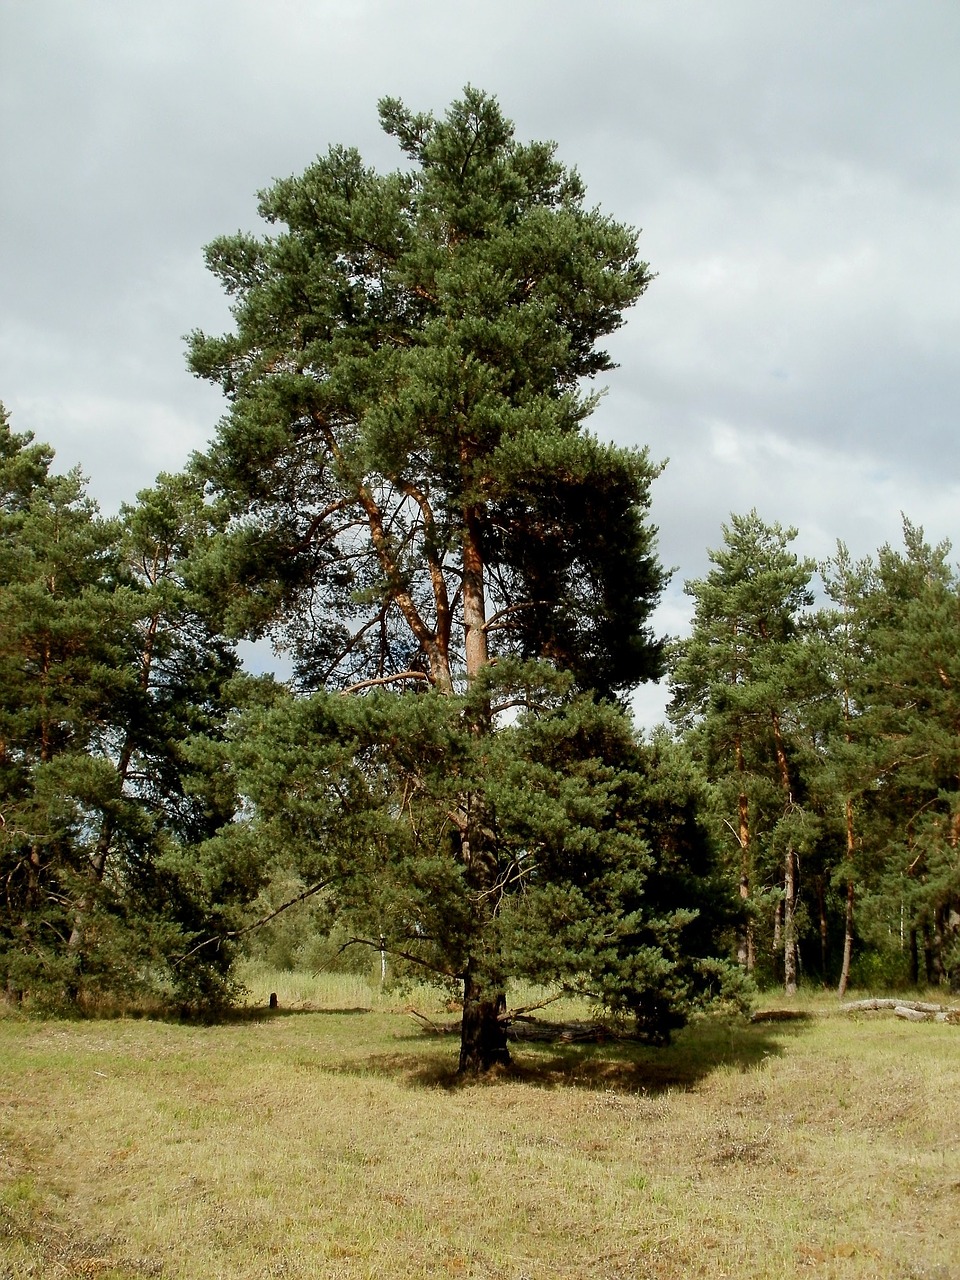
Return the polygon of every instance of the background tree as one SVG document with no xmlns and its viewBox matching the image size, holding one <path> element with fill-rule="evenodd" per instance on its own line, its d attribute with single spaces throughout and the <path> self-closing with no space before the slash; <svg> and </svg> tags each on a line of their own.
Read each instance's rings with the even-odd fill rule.
<svg viewBox="0 0 960 1280">
<path fill-rule="evenodd" d="M 232 524 L 208 567 L 208 582 L 221 585 L 234 627 L 249 635 L 268 631 L 293 654 L 300 688 L 359 691 L 376 685 L 462 696 L 479 752 L 494 752 L 498 706 L 525 698 L 522 662 L 539 658 L 573 675 L 576 687 L 609 698 L 660 672 L 662 652 L 647 623 L 663 581 L 646 517 L 652 468 L 645 454 L 602 445 L 582 428 L 597 399 L 583 390 L 583 381 L 613 367 L 600 344 L 651 279 L 631 230 L 586 207 L 580 177 L 557 163 L 551 144 L 519 144 L 494 99 L 469 87 L 442 119 L 411 113 L 392 98 L 380 102 L 381 122 L 406 154 L 405 168 L 383 176 L 365 167 L 357 152 L 335 147 L 299 177 L 280 182 L 260 196 L 260 215 L 281 229 L 267 238 L 240 235 L 213 242 L 207 261 L 234 299 L 235 332 L 221 338 L 193 335 L 191 368 L 222 385 L 231 405 L 214 446 L 199 465 L 232 514 Z M 504 959 L 491 943 L 511 856 L 497 840 L 484 789 L 465 765 L 446 808 L 451 869 L 470 888 L 472 923 L 465 936 L 486 939 L 464 955 L 457 971 L 464 984 L 463 1066 L 483 1067 L 508 1056 L 500 1018 Z M 494 662 L 499 670 L 496 698 L 484 675 Z M 414 713 L 400 697 L 393 703 L 400 721 Z"/>
<path fill-rule="evenodd" d="M 98 817 L 114 800 L 110 763 L 90 757 L 90 742 L 108 733 L 121 702 L 125 619 L 114 598 L 119 574 L 115 526 L 100 520 L 77 471 L 61 477 L 50 474 L 53 451 L 11 431 L 5 414 L 0 427 L 0 787 L 2 791 L 2 851 L 5 892 L 4 964 L 7 989 L 17 993 L 34 988 L 38 981 L 66 980 L 65 954 L 80 865 L 77 848 L 89 839 Z"/>
<path fill-rule="evenodd" d="M 195 482 L 166 478 L 118 520 L 101 520 L 78 472 L 52 475 L 53 450 L 11 430 L 4 414 L 0 436 L 0 856 L 5 894 L 0 922 L 0 962 L 8 991 L 37 1003 L 85 1000 L 139 988 L 200 1003 L 222 991 L 227 959 L 223 950 L 180 961 L 219 904 L 236 909 L 236 874 L 202 855 L 203 843 L 235 810 L 235 798 L 209 748 L 230 705 L 226 690 L 237 663 L 181 577 L 183 561 L 204 520 L 202 495 Z"/>
<path fill-rule="evenodd" d="M 763 858 L 772 856 L 781 868 L 782 932 L 775 928 L 783 947 L 785 985 L 789 992 L 796 988 L 796 947 L 797 861 L 801 848 L 810 848 L 816 839 L 816 825 L 805 809 L 798 733 L 800 704 L 813 695 L 818 683 L 799 629 L 800 612 L 812 603 L 810 584 L 814 562 L 800 559 L 788 548 L 797 531 L 764 523 L 755 511 L 746 516 L 735 516 L 723 527 L 724 547 L 709 553 L 714 567 L 705 579 L 688 582 L 684 588 L 696 602 L 691 637 L 675 643 L 670 656 L 671 720 L 686 731 L 716 789 L 721 820 L 736 844 L 741 897 L 756 918 L 756 880 L 774 874 Z M 740 959 L 747 969 L 754 967 L 754 936 L 749 924 L 740 944 Z"/>
<path fill-rule="evenodd" d="M 903 912 L 911 937 L 912 977 L 919 978 L 918 950 L 922 950 L 927 981 L 960 983 L 960 701 L 958 695 L 960 640 L 960 580 L 949 562 L 950 545 L 945 542 L 934 547 L 925 542 L 922 529 L 905 519 L 903 552 L 884 545 L 877 554 L 875 575 L 859 606 L 871 645 L 861 693 L 866 733 L 874 744 L 877 785 L 874 804 L 886 827 L 887 886 L 884 895 L 888 924 Z"/>
<path fill-rule="evenodd" d="M 822 701 L 814 730 L 818 746 L 815 786 L 823 812 L 842 822 L 843 857 L 835 859 L 833 876 L 843 895 L 843 945 L 837 994 L 844 996 L 850 979 L 856 936 L 856 902 L 876 877 L 878 832 L 876 792 L 881 769 L 877 744 L 864 717 L 867 683 L 872 654 L 866 602 L 877 585 L 872 560 L 853 561 L 846 546 L 840 542 L 834 558 L 820 566 L 820 575 L 832 604 L 817 611 L 813 625 L 822 645 L 823 668 L 832 695 Z"/>
</svg>

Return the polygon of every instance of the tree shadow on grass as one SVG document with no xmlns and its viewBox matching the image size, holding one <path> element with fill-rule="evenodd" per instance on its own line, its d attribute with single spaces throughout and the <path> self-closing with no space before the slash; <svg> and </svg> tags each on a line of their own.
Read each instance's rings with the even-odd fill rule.
<svg viewBox="0 0 960 1280">
<path fill-rule="evenodd" d="M 217 1019 L 218 1024 L 224 1025 L 268 1022 L 277 1019 L 305 1016 L 344 1016 L 374 1013 L 378 1012 L 368 1006 L 342 1007 L 323 1007 L 315 1006 L 285 1007 L 247 1006 L 226 1012 Z"/>
<path fill-rule="evenodd" d="M 276 1019 L 300 1016 L 373 1014 L 380 1011 L 369 1006 L 333 1007 L 304 1005 L 271 1007 L 266 1004 L 219 1007 L 211 1009 L 180 1008 L 162 1005 L 153 1006 L 142 1003 L 118 1004 L 88 1009 L 67 1006 L 48 1015 L 55 1020 L 78 1023 L 137 1021 L 214 1028 L 233 1025 L 258 1024 Z M 4 1009 L 0 1000 L 0 1012 L 9 1017 L 45 1016 L 29 1011 Z"/>
<path fill-rule="evenodd" d="M 684 1029 L 669 1046 L 659 1048 L 632 1043 L 520 1045 L 514 1070 L 522 1081 L 543 1088 L 569 1087 L 655 1095 L 669 1090 L 690 1091 L 719 1068 L 746 1072 L 783 1053 L 785 1043 L 801 1034 L 804 1024 L 798 1021 L 785 1026 L 756 1025 L 728 1020 L 704 1021 Z"/>
<path fill-rule="evenodd" d="M 769 1058 L 781 1056 L 787 1043 L 802 1035 L 811 1020 L 798 1017 L 788 1023 L 752 1024 L 734 1019 L 705 1019 L 684 1029 L 668 1047 L 656 1048 L 612 1038 L 604 1043 L 579 1044 L 511 1042 L 512 1066 L 496 1069 L 481 1077 L 461 1077 L 456 1073 L 457 1045 L 455 1036 L 427 1035 L 416 1029 L 398 1039 L 419 1044 L 420 1048 L 351 1059 L 331 1068 L 346 1074 L 389 1076 L 411 1088 L 450 1089 L 491 1086 L 511 1081 L 546 1089 L 570 1088 L 652 1095 L 672 1090 L 689 1091 L 721 1067 L 745 1073 Z"/>
</svg>

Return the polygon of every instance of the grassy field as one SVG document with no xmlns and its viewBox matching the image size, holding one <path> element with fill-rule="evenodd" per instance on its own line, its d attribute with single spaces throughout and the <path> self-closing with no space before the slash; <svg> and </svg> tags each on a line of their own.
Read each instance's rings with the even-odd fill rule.
<svg viewBox="0 0 960 1280">
<path fill-rule="evenodd" d="M 192 1279 L 265 1277 L 502 1278 L 859 1277 L 936 1280 L 960 1277 L 960 1028 L 933 1024 L 907 1025 L 884 1015 L 841 1016 L 826 997 L 806 998 L 807 1021 L 783 1024 L 700 1022 L 662 1052 L 620 1045 L 516 1047 L 516 1072 L 481 1083 L 455 1084 L 456 1039 L 424 1034 L 403 1007 L 362 979 L 318 984 L 259 972 L 250 981 L 258 1006 L 276 989 L 280 1010 L 253 1009 L 234 1022 L 208 1027 L 129 1019 L 94 1022 L 40 1022 L 9 1015 L 0 1020 L 0 1276 Z M 425 993 L 413 993 L 412 1003 L 433 1017 L 449 1017 Z"/>
</svg>

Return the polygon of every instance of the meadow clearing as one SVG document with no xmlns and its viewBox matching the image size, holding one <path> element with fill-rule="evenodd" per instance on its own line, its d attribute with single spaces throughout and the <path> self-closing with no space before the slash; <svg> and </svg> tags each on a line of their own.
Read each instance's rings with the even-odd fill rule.
<svg viewBox="0 0 960 1280">
<path fill-rule="evenodd" d="M 807 994 L 798 1001 L 808 1018 L 784 1024 L 709 1019 L 692 1025 L 665 1051 L 614 1042 L 597 1045 L 520 1044 L 514 1071 L 477 1083 L 456 1082 L 457 1037 L 425 1034 L 405 1004 L 439 1019 L 454 1017 L 426 992 L 391 997 L 361 979 L 250 973 L 252 1007 L 232 1021 L 206 1026 L 128 1018 L 67 1022 L 0 1017 L 0 1276 L 251 1280 L 255 1277 L 510 1280 L 813 1276 L 946 1280 L 960 1276 L 960 1028 L 933 1024 L 909 1025 L 883 1014 L 841 1015 L 832 996 Z M 264 1008 L 270 989 L 280 996 L 276 1013 Z"/>
</svg>

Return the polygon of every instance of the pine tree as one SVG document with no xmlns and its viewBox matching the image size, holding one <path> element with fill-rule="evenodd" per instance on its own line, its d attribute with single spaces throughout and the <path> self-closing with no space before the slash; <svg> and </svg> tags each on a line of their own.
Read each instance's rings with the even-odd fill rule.
<svg viewBox="0 0 960 1280">
<path fill-rule="evenodd" d="M 0 798 L 0 853 L 5 891 L 2 949 L 5 981 L 13 993 L 66 979 L 65 946 L 85 846 L 98 817 L 114 800 L 113 774 L 108 761 L 90 756 L 91 743 L 108 735 L 121 702 L 125 620 L 115 601 L 118 571 L 115 525 L 100 519 L 77 471 L 61 476 L 51 475 L 52 450 L 12 431 L 5 413 L 0 424 Z"/>
<path fill-rule="evenodd" d="M 885 546 L 878 553 L 873 587 L 861 604 L 871 648 L 863 689 L 865 727 L 876 745 L 878 785 L 874 803 L 887 821 L 888 898 L 894 901 L 899 894 L 911 928 L 914 977 L 918 977 L 918 938 L 923 944 L 927 981 L 960 983 L 960 665 L 960 579 L 949 561 L 950 543 L 931 546 L 924 539 L 923 529 L 904 520 L 904 552 Z"/>
<path fill-rule="evenodd" d="M 503 988 L 511 977 L 588 995 L 608 1010 L 631 1016 L 641 1036 L 660 1044 L 695 1011 L 720 998 L 739 1004 L 743 993 L 734 968 L 722 959 L 736 917 L 728 889 L 716 873 L 713 846 L 699 813 L 695 785 L 672 743 L 639 744 L 620 710 L 573 690 L 567 677 L 542 669 L 539 682 L 528 665 L 525 705 L 517 720 L 486 736 L 471 732 L 472 701 L 497 703 L 497 679 L 465 696 L 428 692 L 397 697 L 379 689 L 358 700 L 327 692 L 299 699 L 281 697 L 237 724 L 235 754 L 241 782 L 252 803 L 254 840 L 307 883 L 323 886 L 348 945 L 374 946 L 390 954 L 395 972 L 423 972 L 454 988 L 474 964 Z M 483 814 L 488 848 L 496 852 L 495 877 L 486 891 L 487 909 L 478 909 L 476 882 L 463 862 L 458 810 L 466 797 Z M 469 1023 L 461 1051 L 461 1069 L 471 1069 Z"/>
<path fill-rule="evenodd" d="M 843 891 L 843 947 L 837 994 L 844 996 L 849 982 L 856 934 L 856 904 L 859 893 L 876 874 L 876 830 L 874 797 L 881 768 L 877 742 L 869 732 L 869 720 L 864 718 L 867 681 L 872 652 L 865 603 L 875 588 L 875 571 L 871 560 L 853 561 L 844 543 L 838 543 L 836 557 L 820 566 L 820 574 L 832 605 L 817 611 L 814 625 L 823 645 L 823 669 L 832 694 L 822 702 L 816 730 L 819 748 L 816 784 L 823 808 L 842 820 L 843 858 L 838 860 L 833 873 Z"/>
<path fill-rule="evenodd" d="M 685 589 L 695 602 L 692 636 L 675 644 L 669 661 L 673 693 L 670 718 L 690 733 L 716 786 L 722 821 L 737 843 L 741 899 L 755 913 L 759 846 L 779 858 L 782 868 L 782 941 L 785 985 L 788 992 L 796 988 L 796 940 L 797 868 L 800 849 L 813 835 L 804 807 L 796 737 L 801 702 L 813 694 L 817 681 L 799 630 L 800 612 L 812 603 L 810 585 L 814 562 L 800 559 L 788 548 L 797 531 L 767 524 L 754 511 L 723 526 L 724 547 L 709 553 L 714 567 L 704 579 L 687 582 Z M 755 938 L 749 926 L 740 941 L 740 961 L 750 970 L 755 962 Z"/>
<path fill-rule="evenodd" d="M 480 758 L 496 749 L 497 705 L 524 698 L 524 662 L 545 660 L 593 696 L 614 697 L 661 672 L 661 648 L 647 625 L 663 581 L 647 516 L 652 467 L 645 454 L 602 445 L 583 428 L 597 401 L 582 384 L 613 365 L 599 344 L 646 289 L 651 274 L 637 255 L 637 233 L 586 207 L 582 181 L 556 161 L 552 144 L 520 144 L 494 99 L 469 87 L 442 119 L 412 113 L 392 98 L 380 102 L 381 123 L 406 154 L 405 168 L 380 176 L 353 151 L 335 146 L 300 177 L 279 182 L 260 196 L 260 214 L 278 229 L 271 237 L 235 236 L 213 242 L 207 261 L 234 299 L 235 331 L 224 337 L 192 336 L 191 368 L 223 386 L 231 409 L 201 467 L 233 515 L 231 528 L 208 565 L 210 583 L 220 582 L 233 627 L 246 634 L 270 633 L 293 654 L 300 689 L 360 692 L 379 687 L 462 698 Z M 508 1058 L 501 1017 L 504 961 L 495 947 L 501 883 L 512 859 L 497 842 L 489 798 L 465 764 L 445 810 L 452 863 L 468 887 L 473 915 L 464 935 L 485 940 L 463 954 L 457 973 L 464 985 L 463 1068 L 476 1070 Z M 393 702 L 400 720 L 413 713 L 399 695 Z M 464 752 L 450 757 L 454 778 Z"/>
<path fill-rule="evenodd" d="M 190 550 L 210 524 L 198 482 L 166 477 L 117 520 L 101 519 L 79 473 L 53 474 L 53 450 L 12 432 L 4 414 L 0 434 L 0 862 L 6 892 L 0 915 L 0 971 L 10 994 L 40 1004 L 88 1001 L 139 990 L 172 991 L 188 1003 L 200 1003 L 225 990 L 228 947 L 183 959 L 195 941 L 255 890 L 254 878 L 204 855 L 205 843 L 235 812 L 236 798 L 212 749 L 232 701 L 227 692 L 237 661 L 182 573 Z"/>
</svg>

